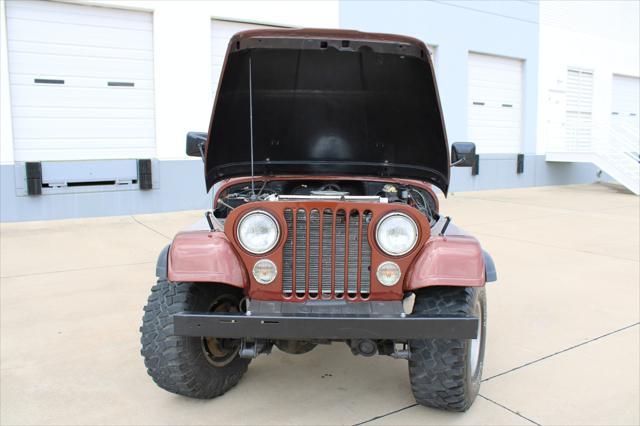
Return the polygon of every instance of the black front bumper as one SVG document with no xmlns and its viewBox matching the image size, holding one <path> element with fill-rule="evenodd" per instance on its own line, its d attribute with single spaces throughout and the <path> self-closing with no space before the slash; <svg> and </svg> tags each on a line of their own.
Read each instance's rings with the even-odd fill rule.
<svg viewBox="0 0 640 426">
<path fill-rule="evenodd" d="M 431 338 L 464 339 L 472 339 L 477 337 L 478 317 L 445 317 L 370 315 L 302 313 L 293 314 L 287 313 L 220 314 L 189 312 L 174 314 L 174 334 L 186 336 L 208 336 L 222 338 L 283 339 L 326 339 L 335 340 L 363 338 L 397 340 Z"/>
</svg>

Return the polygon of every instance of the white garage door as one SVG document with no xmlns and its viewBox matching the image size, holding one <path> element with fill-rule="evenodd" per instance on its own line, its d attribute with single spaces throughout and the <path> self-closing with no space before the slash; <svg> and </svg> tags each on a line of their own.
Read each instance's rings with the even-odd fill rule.
<svg viewBox="0 0 640 426">
<path fill-rule="evenodd" d="M 12 110 L 15 156 L 16 161 L 80 160 L 93 159 L 146 158 L 155 156 L 152 17 L 150 13 L 45 1 L 6 1 L 8 44 L 8 57 Z"/>
<path fill-rule="evenodd" d="M 232 36 L 237 32 L 254 29 L 279 28 L 279 27 L 238 22 L 213 19 L 211 29 L 212 62 L 213 86 L 212 97 L 214 97 L 217 90 L 219 80 L 228 44 Z"/>
<path fill-rule="evenodd" d="M 468 83 L 469 97 L 468 140 L 476 144 L 478 153 L 516 153 L 522 150 L 521 134 L 522 110 L 522 80 L 523 66 L 522 61 L 518 60 L 488 55 L 469 53 Z"/>
<path fill-rule="evenodd" d="M 611 124 L 615 135 L 620 138 L 637 147 L 640 130 L 640 78 L 632 77 L 613 75 L 612 111 Z"/>
</svg>

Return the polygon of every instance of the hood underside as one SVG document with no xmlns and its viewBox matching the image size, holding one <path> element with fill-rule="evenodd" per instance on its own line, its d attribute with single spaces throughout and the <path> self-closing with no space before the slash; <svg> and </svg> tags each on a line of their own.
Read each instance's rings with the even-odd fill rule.
<svg viewBox="0 0 640 426">
<path fill-rule="evenodd" d="M 429 52 L 423 42 L 407 37 L 364 33 L 353 31 L 306 30 L 254 30 L 236 34 L 230 41 L 210 125 L 205 164 L 207 190 L 216 182 L 229 177 L 272 174 L 323 175 L 331 174 L 392 177 L 417 179 L 432 183 L 446 194 L 449 183 L 449 159 L 445 129 Z"/>
</svg>

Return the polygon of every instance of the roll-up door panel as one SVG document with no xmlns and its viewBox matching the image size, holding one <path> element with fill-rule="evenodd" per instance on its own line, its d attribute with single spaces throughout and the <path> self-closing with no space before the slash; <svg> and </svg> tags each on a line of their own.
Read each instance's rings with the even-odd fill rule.
<svg viewBox="0 0 640 426">
<path fill-rule="evenodd" d="M 154 93 L 153 88 L 153 37 L 151 13 L 136 11 L 49 1 L 6 1 L 8 46 L 8 55 L 15 156 L 16 161 L 96 160 L 155 157 Z"/>
<path fill-rule="evenodd" d="M 215 96 L 228 44 L 232 36 L 237 32 L 254 29 L 277 28 L 273 26 L 255 24 L 240 22 L 212 19 L 211 34 L 212 59 L 213 87 L 212 96 Z"/>
<path fill-rule="evenodd" d="M 640 79 L 636 77 L 613 75 L 612 107 L 611 125 L 614 132 L 614 136 L 623 140 L 629 147 L 633 146 L 638 147 L 638 141 L 640 134 Z"/>
<path fill-rule="evenodd" d="M 522 79 L 523 65 L 521 60 L 474 53 L 469 53 L 469 68 L 468 136 L 468 140 L 476 143 L 478 153 L 519 153 L 522 148 Z"/>
</svg>

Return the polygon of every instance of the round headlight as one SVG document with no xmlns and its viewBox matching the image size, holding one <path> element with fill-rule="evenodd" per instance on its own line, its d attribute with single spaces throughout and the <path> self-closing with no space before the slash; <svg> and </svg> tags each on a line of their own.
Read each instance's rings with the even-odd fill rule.
<svg viewBox="0 0 640 426">
<path fill-rule="evenodd" d="M 261 259 L 254 265 L 253 270 L 253 275 L 257 282 L 261 284 L 268 284 L 274 281 L 277 275 L 277 268 L 275 264 L 271 260 L 265 259 Z"/>
<path fill-rule="evenodd" d="M 275 218 L 268 213 L 263 211 L 254 211 L 244 216 L 240 221 L 238 225 L 237 234 L 238 240 L 242 247 L 248 251 L 255 254 L 263 254 L 273 249 L 278 242 L 280 232 L 278 224 Z"/>
<path fill-rule="evenodd" d="M 380 283 L 386 286 L 392 286 L 396 284 L 399 280 L 401 275 L 400 267 L 396 263 L 387 261 L 379 265 L 376 272 L 376 277 Z"/>
<path fill-rule="evenodd" d="M 385 216 L 378 224 L 376 230 L 376 240 L 380 248 L 387 254 L 393 256 L 398 256 L 406 254 L 414 248 L 418 240 L 418 229 L 416 223 L 407 215 L 396 211 Z"/>
</svg>

